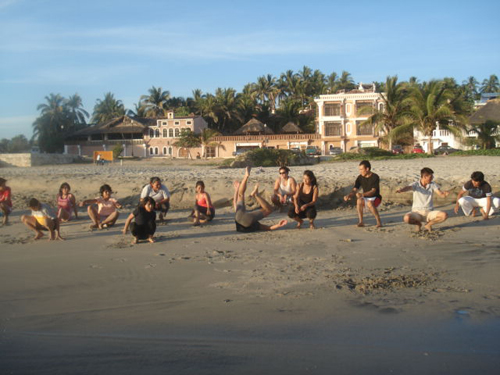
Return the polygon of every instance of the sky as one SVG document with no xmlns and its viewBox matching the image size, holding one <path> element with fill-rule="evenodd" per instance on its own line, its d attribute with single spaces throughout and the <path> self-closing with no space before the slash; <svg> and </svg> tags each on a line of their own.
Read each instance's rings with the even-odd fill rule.
<svg viewBox="0 0 500 375">
<path fill-rule="evenodd" d="M 390 1 L 282 0 L 227 1 L 113 0 L 0 0 L 0 138 L 11 138 L 21 133 L 31 139 L 33 122 L 39 114 L 37 108 L 51 92 L 67 97 L 77 93 L 83 98 L 84 108 L 91 114 L 97 99 L 103 99 L 105 93 L 111 92 L 130 110 L 152 86 L 168 90 L 172 96 L 190 97 L 194 89 L 213 94 L 217 88 L 233 88 L 240 92 L 244 85 L 267 73 L 277 76 L 288 70 L 299 71 L 304 65 L 327 74 L 348 71 L 356 82 L 384 81 L 387 76 L 397 75 L 400 81 L 415 75 L 420 81 L 452 77 L 461 82 L 473 75 L 479 82 L 493 74 L 500 76 L 500 0 L 469 1 L 455 0 Z"/>
</svg>

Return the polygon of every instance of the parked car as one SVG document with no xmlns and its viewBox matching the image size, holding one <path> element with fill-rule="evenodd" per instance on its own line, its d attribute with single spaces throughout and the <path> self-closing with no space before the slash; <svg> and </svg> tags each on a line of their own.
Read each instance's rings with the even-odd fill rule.
<svg viewBox="0 0 500 375">
<path fill-rule="evenodd" d="M 459 151 L 458 149 L 455 149 L 447 145 L 442 145 L 435 149 L 434 150 L 434 155 L 446 155 Z"/>
<path fill-rule="evenodd" d="M 319 148 L 315 146 L 307 146 L 307 148 L 305 150 L 305 154 L 309 156 L 320 155 L 321 155 L 321 152 Z"/>
<path fill-rule="evenodd" d="M 339 155 L 343 153 L 343 150 L 339 147 L 333 147 L 329 149 L 329 155 Z"/>
<path fill-rule="evenodd" d="M 418 144 L 413 147 L 412 153 L 425 153 L 425 152 L 422 147 L 422 146 Z"/>
<path fill-rule="evenodd" d="M 394 155 L 404 154 L 404 150 L 402 146 L 400 145 L 393 145 L 391 151 Z"/>
</svg>

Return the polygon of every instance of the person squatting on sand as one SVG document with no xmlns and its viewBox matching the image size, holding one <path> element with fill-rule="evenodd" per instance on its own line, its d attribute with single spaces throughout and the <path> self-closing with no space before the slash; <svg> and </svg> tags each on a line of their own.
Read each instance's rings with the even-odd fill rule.
<svg viewBox="0 0 500 375">
<path fill-rule="evenodd" d="M 203 181 L 197 181 L 196 185 L 196 189 L 195 204 L 191 216 L 193 220 L 193 225 L 197 226 L 201 223 L 206 223 L 214 219 L 215 213 L 215 209 L 213 205 L 209 194 L 205 190 L 205 185 Z"/>
<path fill-rule="evenodd" d="M 71 188 L 68 183 L 63 182 L 60 187 L 59 192 L 56 198 L 57 200 L 57 208 L 58 206 L 57 217 L 61 223 L 72 219 L 72 213 L 74 213 L 75 219 L 78 219 L 78 213 L 77 208 L 76 199 L 74 195 L 70 193 Z"/>
<path fill-rule="evenodd" d="M 135 245 L 139 240 L 146 240 L 154 244 L 154 234 L 156 230 L 156 214 L 154 210 L 155 202 L 152 197 L 146 197 L 128 217 L 124 225 L 123 234 L 126 235 L 130 225 L 131 234 L 134 238 L 132 242 Z"/>
<path fill-rule="evenodd" d="M 365 160 L 360 162 L 359 167 L 360 174 L 357 178 L 351 192 L 343 198 L 347 201 L 356 196 L 357 200 L 357 211 L 359 220 L 357 226 L 360 227 L 364 227 L 363 215 L 363 211 L 370 211 L 374 216 L 377 223 L 376 227 L 378 228 L 382 227 L 380 216 L 377 208 L 380 204 L 382 200 L 380 193 L 380 181 L 379 176 L 371 171 L 371 165 L 369 161 Z M 359 192 L 360 188 L 361 188 L 363 192 Z"/>
<path fill-rule="evenodd" d="M 433 196 L 434 192 L 444 198 L 448 196 L 450 192 L 448 191 L 441 191 L 439 186 L 433 181 L 433 171 L 429 168 L 423 168 L 421 171 L 421 176 L 419 180 L 405 187 L 398 189 L 395 193 L 401 193 L 412 190 L 413 192 L 413 201 L 412 210 L 404 216 L 404 222 L 408 224 L 417 225 L 417 231 L 420 231 L 423 222 L 427 223 L 424 228 L 429 231 L 432 231 L 432 226 L 438 223 L 444 222 L 448 216 L 446 212 L 442 211 L 434 211 L 433 206 Z"/>
<path fill-rule="evenodd" d="M 303 174 L 303 182 L 299 184 L 299 186 L 293 197 L 293 205 L 288 212 L 288 216 L 298 222 L 296 229 L 300 229 L 305 218 L 309 219 L 309 225 L 310 229 L 315 229 L 314 221 L 317 215 L 317 213 L 315 205 L 318 197 L 319 191 L 316 178 L 313 172 L 307 169 Z"/>
<path fill-rule="evenodd" d="M 118 209 L 122 208 L 121 204 L 119 204 L 117 200 L 111 197 L 112 189 L 108 184 L 103 184 L 100 188 L 101 197 L 95 199 L 87 200 L 80 202 L 79 206 L 89 205 L 87 210 L 89 216 L 93 223 L 90 227 L 92 229 L 100 228 L 101 229 L 113 226 L 119 217 Z M 97 204 L 97 209 L 95 208 L 94 204 Z"/>
<path fill-rule="evenodd" d="M 246 191 L 247 184 L 251 169 L 250 167 L 246 167 L 245 174 L 241 182 L 235 182 L 234 187 L 235 188 L 234 201 L 235 216 L 236 230 L 239 232 L 254 232 L 260 230 L 266 231 L 275 230 L 286 225 L 288 220 L 282 220 L 277 224 L 271 226 L 263 225 L 258 221 L 270 215 L 273 210 L 272 206 L 260 196 L 258 189 L 258 184 L 255 185 L 254 189 L 250 195 L 256 199 L 261 208 L 262 209 L 255 210 L 251 212 L 246 211 L 244 196 Z"/>
<path fill-rule="evenodd" d="M 2 225 L 8 225 L 8 217 L 12 211 L 11 191 L 10 187 L 6 186 L 6 180 L 4 178 L 0 178 L 0 213 L 3 216 L 2 221 Z"/>
<path fill-rule="evenodd" d="M 293 197 L 296 191 L 297 184 L 294 178 L 289 176 L 290 169 L 286 166 L 282 166 L 279 170 L 279 177 L 275 180 L 273 197 L 272 195 L 271 199 L 273 204 L 280 207 L 289 203 L 293 203 Z"/>
<path fill-rule="evenodd" d="M 484 180 L 484 175 L 481 171 L 472 172 L 471 179 L 463 185 L 462 189 L 458 194 L 454 212 L 458 215 L 459 206 L 467 217 L 472 214 L 472 216 L 476 216 L 476 208 L 479 208 L 484 220 L 488 220 L 489 216 L 493 215 L 495 211 L 499 210 L 500 206 L 500 198 L 492 196 L 492 189 L 490 184 Z M 467 197 L 463 195 L 468 194 Z"/>
<path fill-rule="evenodd" d="M 170 206 L 170 199 L 171 195 L 168 189 L 161 181 L 160 177 L 151 177 L 150 183 L 143 188 L 141 192 L 140 197 L 141 201 L 148 197 L 152 197 L 155 201 L 155 210 L 160 212 L 159 215 L 159 221 L 163 221 L 164 218 L 169 210 Z"/>
<path fill-rule="evenodd" d="M 40 239 L 44 234 L 40 231 L 45 230 L 49 230 L 49 240 L 55 240 L 53 239 L 64 240 L 64 239 L 60 234 L 60 229 L 59 220 L 49 206 L 45 204 L 41 204 L 36 198 L 32 198 L 28 203 L 28 207 L 32 210 L 31 215 L 22 215 L 21 220 L 25 225 L 36 233 L 34 240 Z"/>
</svg>

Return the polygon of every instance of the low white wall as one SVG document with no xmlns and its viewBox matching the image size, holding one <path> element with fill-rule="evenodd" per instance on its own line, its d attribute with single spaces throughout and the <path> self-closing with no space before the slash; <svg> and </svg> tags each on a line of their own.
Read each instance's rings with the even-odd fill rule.
<svg viewBox="0 0 500 375">
<path fill-rule="evenodd" d="M 0 154 L 0 166 L 5 167 L 28 167 L 44 165 L 63 164 L 71 164 L 80 157 L 74 155 L 52 154 L 30 153 L 18 153 L 16 154 Z"/>
</svg>

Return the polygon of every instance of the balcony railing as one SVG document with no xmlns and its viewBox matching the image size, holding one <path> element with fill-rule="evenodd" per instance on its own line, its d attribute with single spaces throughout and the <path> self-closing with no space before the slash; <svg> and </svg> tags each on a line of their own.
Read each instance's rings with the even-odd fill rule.
<svg viewBox="0 0 500 375">
<path fill-rule="evenodd" d="M 227 141 L 259 141 L 288 140 L 293 140 L 316 139 L 320 139 L 322 135 L 314 133 L 308 134 L 283 134 L 261 135 L 247 135 L 225 136 L 220 136 L 214 137 L 214 141 L 218 141 L 220 142 Z"/>
</svg>

